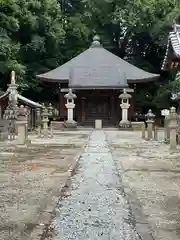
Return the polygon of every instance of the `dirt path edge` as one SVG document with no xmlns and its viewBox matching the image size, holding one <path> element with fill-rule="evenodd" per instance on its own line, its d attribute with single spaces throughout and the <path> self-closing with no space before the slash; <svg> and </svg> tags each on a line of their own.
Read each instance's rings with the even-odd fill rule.
<svg viewBox="0 0 180 240">
<path fill-rule="evenodd" d="M 68 181 L 74 173 L 78 165 L 79 160 L 87 144 L 87 142 L 83 147 L 81 151 L 74 157 L 75 159 L 74 163 L 70 166 L 67 172 L 67 175 L 65 176 L 62 184 L 60 184 L 58 190 L 56 190 L 56 193 L 51 195 L 49 200 L 48 200 L 45 208 L 40 215 L 39 221 L 38 222 L 31 232 L 31 233 L 27 240 L 42 240 L 46 230 L 50 224 L 52 219 L 53 214 L 61 196 L 65 187 L 68 182 Z"/>
</svg>

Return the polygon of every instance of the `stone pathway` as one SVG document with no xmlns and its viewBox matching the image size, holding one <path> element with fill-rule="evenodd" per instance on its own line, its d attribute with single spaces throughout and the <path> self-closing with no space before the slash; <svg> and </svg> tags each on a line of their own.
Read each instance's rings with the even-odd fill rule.
<svg viewBox="0 0 180 240">
<path fill-rule="evenodd" d="M 82 154 L 76 174 L 72 178 L 72 184 L 65 194 L 64 198 L 60 201 L 59 206 L 56 210 L 56 216 L 51 227 L 54 228 L 54 236 L 53 240 L 113 240 L 140 240 L 141 238 L 136 231 L 134 224 L 134 220 L 129 207 L 128 202 L 125 196 L 122 184 L 118 175 L 108 143 L 104 131 L 94 131 L 91 135 L 87 146 L 84 153 Z"/>
</svg>

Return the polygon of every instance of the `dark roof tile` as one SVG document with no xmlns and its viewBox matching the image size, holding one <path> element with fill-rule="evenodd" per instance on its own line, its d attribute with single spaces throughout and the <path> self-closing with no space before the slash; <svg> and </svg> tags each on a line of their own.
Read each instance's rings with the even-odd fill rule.
<svg viewBox="0 0 180 240">
<path fill-rule="evenodd" d="M 80 54 L 71 60 L 67 62 L 61 66 L 53 70 L 43 74 L 36 76 L 45 81 L 61 82 L 65 80 L 69 81 L 70 78 L 75 78 L 71 79 L 69 83 L 71 87 L 78 86 L 86 88 L 95 87 L 116 87 L 121 85 L 124 81 L 124 76 L 125 76 L 129 84 L 130 82 L 134 83 L 139 82 L 150 81 L 158 78 L 160 75 L 149 73 L 143 70 L 138 68 L 124 60 L 120 58 L 103 48 L 101 44 L 95 39 L 90 48 Z M 71 69 L 73 69 L 74 73 L 72 77 L 70 77 L 70 73 Z"/>
</svg>

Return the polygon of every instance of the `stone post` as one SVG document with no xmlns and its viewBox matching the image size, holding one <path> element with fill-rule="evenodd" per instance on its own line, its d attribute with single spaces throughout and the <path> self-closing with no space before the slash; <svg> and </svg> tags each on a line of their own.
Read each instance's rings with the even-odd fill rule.
<svg viewBox="0 0 180 240">
<path fill-rule="evenodd" d="M 22 104 L 19 108 L 17 122 L 16 120 L 17 132 L 17 144 L 22 145 L 26 144 L 28 139 L 28 117 L 27 119 L 28 113 L 27 108 L 25 108 Z"/>
<path fill-rule="evenodd" d="M 154 126 L 154 140 L 157 141 L 158 141 L 158 127 L 156 126 Z"/>
<path fill-rule="evenodd" d="M 122 119 L 119 123 L 119 127 L 122 128 L 127 128 L 131 127 L 131 124 L 129 120 L 128 119 L 128 110 L 130 106 L 129 101 L 129 100 L 131 97 L 131 95 L 126 92 L 126 89 L 124 89 L 122 94 L 119 95 L 120 100 L 121 98 L 121 102 L 120 106 L 122 110 Z"/>
<path fill-rule="evenodd" d="M 65 105 L 67 109 L 67 121 L 65 121 L 65 126 L 69 128 L 75 128 L 77 127 L 77 123 L 74 121 L 73 116 L 73 111 L 75 107 L 74 100 L 75 99 L 77 98 L 75 94 L 72 93 L 72 89 L 69 89 L 69 91 L 65 96 L 66 100 L 67 98 L 67 103 Z"/>
<path fill-rule="evenodd" d="M 142 139 L 145 139 L 146 136 L 145 135 L 146 131 L 144 130 L 146 130 L 145 125 L 144 123 L 142 126 Z"/>
<path fill-rule="evenodd" d="M 169 127 L 169 122 L 168 118 L 170 111 L 168 109 L 164 109 L 161 111 L 161 115 L 164 116 L 164 141 L 165 143 L 169 143 L 170 136 Z"/>
<path fill-rule="evenodd" d="M 171 107 L 169 117 L 169 122 L 170 138 L 170 150 L 176 150 L 176 146 L 177 142 L 176 144 L 177 127 L 178 127 L 177 120 L 176 108 L 175 107 Z"/>
<path fill-rule="evenodd" d="M 147 131 L 148 133 L 147 140 L 151 140 L 153 137 L 153 127 L 155 115 L 153 114 L 151 109 L 149 109 L 148 113 L 145 115 L 147 119 L 146 121 L 147 123 Z"/>
</svg>

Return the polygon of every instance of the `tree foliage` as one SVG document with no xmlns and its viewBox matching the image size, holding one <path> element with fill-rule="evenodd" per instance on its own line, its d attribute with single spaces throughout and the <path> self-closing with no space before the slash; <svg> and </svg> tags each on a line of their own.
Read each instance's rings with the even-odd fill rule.
<svg viewBox="0 0 180 240">
<path fill-rule="evenodd" d="M 4 86 L 11 70 L 15 70 L 22 91 L 28 90 L 31 95 L 41 91 L 40 85 L 35 77 L 36 74 L 44 72 L 54 68 L 75 56 L 88 47 L 94 34 L 99 34 L 105 47 L 114 53 L 139 67 L 151 72 L 155 72 L 160 73 L 160 69 L 166 48 L 168 32 L 170 31 L 174 18 L 178 23 L 180 5 L 179 0 L 122 0 L 22 0 L 0 0 L 0 83 L 0 87 Z M 146 102 L 151 100 L 152 104 L 157 107 L 162 107 L 163 103 L 169 99 L 168 92 L 171 87 L 169 84 L 170 78 L 160 83 L 155 83 L 152 87 L 152 91 L 148 90 L 148 94 L 142 92 L 138 93 L 139 102 Z"/>
</svg>

